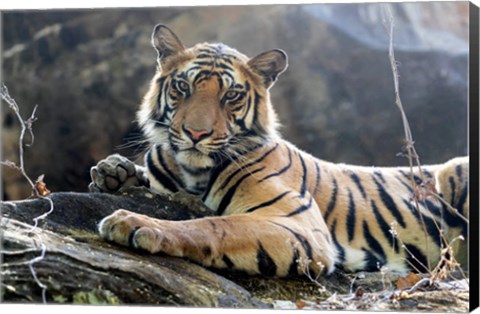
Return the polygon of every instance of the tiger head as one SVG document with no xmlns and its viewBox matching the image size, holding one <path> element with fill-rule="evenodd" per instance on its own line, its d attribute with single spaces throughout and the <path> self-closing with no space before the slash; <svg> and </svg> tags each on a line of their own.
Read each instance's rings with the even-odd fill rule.
<svg viewBox="0 0 480 314">
<path fill-rule="evenodd" d="M 152 43 L 158 54 L 156 74 L 151 82 L 149 90 L 144 98 L 137 117 L 144 132 L 152 144 L 169 145 L 179 161 L 195 166 L 204 167 L 213 166 L 215 158 L 232 158 L 265 143 L 277 135 L 277 121 L 270 100 L 269 89 L 287 66 L 287 54 L 280 49 L 265 52 L 251 59 L 226 45 L 202 43 L 187 49 L 170 28 L 163 25 L 156 25 L 152 35 Z"/>
</svg>

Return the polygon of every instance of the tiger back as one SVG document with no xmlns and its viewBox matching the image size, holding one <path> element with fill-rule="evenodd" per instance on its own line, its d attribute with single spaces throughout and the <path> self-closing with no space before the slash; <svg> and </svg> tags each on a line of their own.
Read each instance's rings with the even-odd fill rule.
<svg viewBox="0 0 480 314">
<path fill-rule="evenodd" d="M 226 45 L 203 43 L 187 48 L 171 30 L 163 25 L 156 25 L 152 37 L 152 43 L 158 53 L 158 68 L 140 108 L 137 118 L 151 144 L 145 158 L 145 171 L 151 188 L 163 193 L 183 191 L 200 196 L 206 205 L 216 212 L 218 216 L 182 221 L 160 220 L 120 209 L 99 223 L 100 234 L 108 240 L 154 253 L 161 252 L 190 259 L 206 266 L 233 269 L 270 276 L 284 276 L 302 274 L 307 268 L 316 273 L 331 273 L 336 266 L 350 271 L 361 270 L 376 271 L 382 267 L 401 272 L 411 269 L 424 272 L 439 260 L 441 248 L 455 241 L 455 255 L 459 261 L 466 262 L 466 246 L 452 239 L 467 235 L 468 205 L 468 158 L 456 158 L 444 164 L 424 167 L 420 169 L 363 167 L 331 163 L 314 157 L 281 138 L 277 130 L 277 118 L 270 100 L 269 90 L 288 64 L 286 53 L 278 49 L 265 52 L 251 59 Z"/>
</svg>

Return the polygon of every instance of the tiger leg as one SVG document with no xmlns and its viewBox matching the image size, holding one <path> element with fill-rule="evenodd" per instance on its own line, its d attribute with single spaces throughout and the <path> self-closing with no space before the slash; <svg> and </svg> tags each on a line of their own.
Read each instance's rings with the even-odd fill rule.
<svg viewBox="0 0 480 314">
<path fill-rule="evenodd" d="M 455 208 L 464 216 L 468 218 L 469 214 L 469 192 L 468 188 L 469 168 L 469 164 L 468 157 L 460 157 L 452 159 L 446 163 L 437 171 L 436 178 L 437 190 L 449 204 Z"/>
<path fill-rule="evenodd" d="M 444 207 L 443 214 L 443 219 L 447 228 L 444 229 L 446 239 L 452 243 L 451 241 L 461 235 L 464 239 L 463 241 L 456 239 L 451 246 L 455 257 L 459 263 L 463 266 L 467 265 L 468 255 L 468 241 L 467 237 L 468 233 L 468 225 L 467 221 L 469 217 L 469 188 L 468 184 L 469 174 L 469 161 L 468 157 L 459 157 L 450 160 L 440 167 L 436 174 L 436 187 L 437 191 L 450 206 L 455 209 Z"/>
<path fill-rule="evenodd" d="M 317 274 L 323 272 L 329 273 L 333 272 L 335 253 L 328 230 L 323 222 L 309 229 L 302 227 L 302 223 L 293 218 L 288 218 L 276 216 L 263 216 L 256 213 L 252 213 L 217 217 L 210 217 L 185 221 L 174 221 L 160 220 L 123 210 L 118 210 L 101 221 L 99 225 L 100 234 L 106 239 L 122 245 L 143 249 L 151 253 L 157 253 L 161 252 L 172 256 L 185 257 L 208 267 L 237 269 L 252 274 L 262 274 L 268 276 L 286 276 L 311 271 Z"/>
</svg>

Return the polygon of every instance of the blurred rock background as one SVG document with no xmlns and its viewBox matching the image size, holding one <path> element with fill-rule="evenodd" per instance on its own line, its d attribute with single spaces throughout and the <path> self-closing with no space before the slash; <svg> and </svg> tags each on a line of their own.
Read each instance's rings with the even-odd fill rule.
<svg viewBox="0 0 480 314">
<path fill-rule="evenodd" d="M 142 149 L 133 143 L 141 139 L 133 120 L 140 101 L 154 72 L 156 53 L 150 45 L 150 35 L 154 25 L 161 22 L 170 26 L 188 46 L 203 41 L 218 41 L 229 45 L 252 57 L 265 50 L 282 47 L 289 55 L 289 67 L 272 90 L 273 101 L 283 124 L 281 131 L 285 138 L 318 157 L 338 162 L 383 166 L 407 165 L 407 158 L 397 156 L 403 145 L 403 131 L 400 114 L 395 104 L 392 75 L 388 59 L 388 39 L 382 20 L 382 4 L 337 4 L 203 7 L 123 9 L 63 10 L 4 12 L 2 24 L 2 79 L 19 105 L 23 116 L 27 119 L 36 103 L 38 121 L 34 124 L 35 144 L 25 152 L 26 171 L 33 178 L 45 173 L 45 180 L 51 191 L 86 191 L 89 180 L 89 168 L 107 155 L 117 152 L 135 159 L 141 155 Z M 416 147 L 423 163 L 434 163 L 467 153 L 468 41 L 468 2 L 430 2 L 426 3 L 390 3 L 395 21 L 395 53 L 399 63 L 401 96 L 411 125 Z M 2 160 L 17 161 L 19 124 L 6 104 L 2 104 Z M 30 196 L 29 188 L 15 171 L 2 167 L 3 199 L 16 199 Z"/>
</svg>

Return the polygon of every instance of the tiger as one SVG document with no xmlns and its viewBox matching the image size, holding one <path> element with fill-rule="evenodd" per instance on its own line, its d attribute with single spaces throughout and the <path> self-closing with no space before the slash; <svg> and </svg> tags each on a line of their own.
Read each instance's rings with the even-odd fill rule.
<svg viewBox="0 0 480 314">
<path fill-rule="evenodd" d="M 188 48 L 171 29 L 161 23 L 154 27 L 151 42 L 157 53 L 156 71 L 137 113 L 137 120 L 149 144 L 143 167 L 118 154 L 112 155 L 91 168 L 91 191 L 112 193 L 127 185 L 143 185 L 161 194 L 188 193 L 198 196 L 215 215 L 181 221 L 161 220 L 120 208 L 97 223 L 99 233 L 105 240 L 152 254 L 162 254 L 185 258 L 209 268 L 231 270 L 268 277 L 302 276 L 306 272 L 329 276 L 336 269 L 347 271 L 379 271 L 382 267 L 401 274 L 410 271 L 425 272 L 440 259 L 441 250 L 452 242 L 457 260 L 466 263 L 466 242 L 451 240 L 467 236 L 469 201 L 468 177 L 469 157 L 456 157 L 443 164 L 417 167 L 371 167 L 332 163 L 315 157 L 282 138 L 278 130 L 279 122 L 271 102 L 270 89 L 288 66 L 288 55 L 281 49 L 269 50 L 251 58 L 222 43 L 200 43 Z"/>
</svg>

